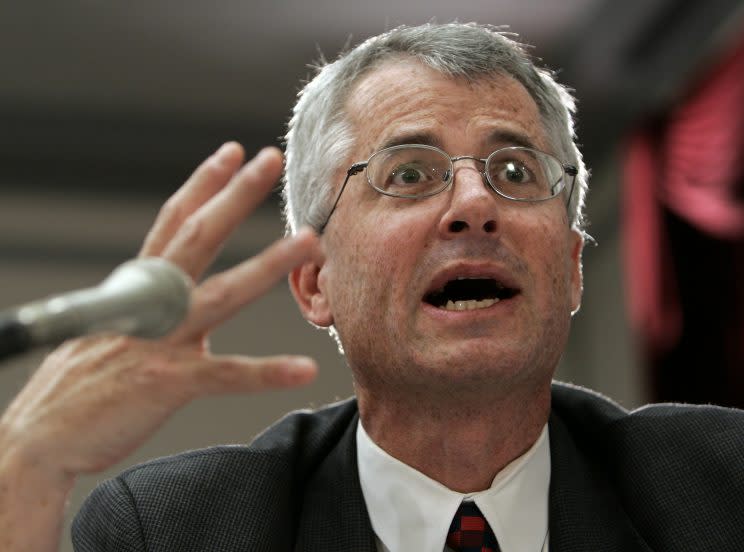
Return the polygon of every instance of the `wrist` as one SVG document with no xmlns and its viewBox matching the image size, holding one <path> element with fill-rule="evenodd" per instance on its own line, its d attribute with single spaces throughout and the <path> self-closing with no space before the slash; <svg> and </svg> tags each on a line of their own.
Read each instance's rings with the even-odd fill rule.
<svg viewBox="0 0 744 552">
<path fill-rule="evenodd" d="M 19 440 L 13 439 L 7 428 L 0 427 L 0 480 L 5 488 L 12 483 L 29 491 L 33 489 L 44 489 L 47 497 L 53 493 L 65 497 L 75 484 L 75 474 L 71 473 L 56 465 L 54 459 L 44 455 L 42 452 Z"/>
<path fill-rule="evenodd" d="M 34 550 L 48 552 L 57 552 L 59 545 L 67 498 L 74 484 L 74 476 L 54 468 L 53 463 L 34 457 L 15 443 L 8 443 L 7 435 L 0 435 L 0 534 L 2 538 L 2 550 L 10 552 Z"/>
</svg>

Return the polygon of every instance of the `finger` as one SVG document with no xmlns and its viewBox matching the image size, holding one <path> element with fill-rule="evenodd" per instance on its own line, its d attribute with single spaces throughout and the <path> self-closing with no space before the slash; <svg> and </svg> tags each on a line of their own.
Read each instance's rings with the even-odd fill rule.
<svg viewBox="0 0 744 552">
<path fill-rule="evenodd" d="M 282 156 L 277 148 L 265 148 L 251 161 L 238 171 L 227 186 L 221 190 L 187 219 L 163 252 L 163 256 L 185 270 L 196 281 L 211 262 L 223 243 L 248 214 L 263 200 L 280 176 L 282 168 Z"/>
<path fill-rule="evenodd" d="M 180 189 L 164 204 L 146 238 L 140 252 L 140 256 L 153 256 L 160 255 L 166 246 L 186 219 L 194 212 L 228 184 L 231 178 L 240 167 L 244 157 L 244 151 L 240 144 L 233 142 L 228 142 L 202 163 Z"/>
<path fill-rule="evenodd" d="M 192 304 L 187 320 L 167 339 L 172 342 L 190 342 L 200 338 L 221 323 L 231 317 L 247 304 L 264 294 L 293 268 L 317 255 L 318 245 L 317 235 L 310 228 L 303 228 L 295 235 L 278 240 L 258 255 L 229 270 L 213 276 L 204 281 L 192 294 Z"/>
<path fill-rule="evenodd" d="M 317 375 L 318 369 L 314 360 L 308 357 L 284 355 L 269 357 L 259 357 L 229 356 L 225 355 L 206 358 L 191 366 L 189 377 L 196 395 L 244 393 L 301 386 L 313 381 Z"/>
</svg>

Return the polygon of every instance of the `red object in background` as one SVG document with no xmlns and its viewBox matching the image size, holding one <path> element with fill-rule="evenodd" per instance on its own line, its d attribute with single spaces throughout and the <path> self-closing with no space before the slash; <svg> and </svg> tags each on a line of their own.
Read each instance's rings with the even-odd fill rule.
<svg viewBox="0 0 744 552">
<path fill-rule="evenodd" d="M 631 323 L 640 339 L 648 363 L 653 400 L 720 404 L 744 408 L 744 39 L 717 65 L 711 68 L 682 102 L 654 121 L 648 121 L 631 137 L 626 162 L 624 210 L 624 251 Z"/>
</svg>

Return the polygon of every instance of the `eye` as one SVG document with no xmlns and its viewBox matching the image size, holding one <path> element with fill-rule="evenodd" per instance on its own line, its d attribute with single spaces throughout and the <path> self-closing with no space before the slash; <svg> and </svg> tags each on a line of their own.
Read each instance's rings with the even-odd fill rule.
<svg viewBox="0 0 744 552">
<path fill-rule="evenodd" d="M 422 183 L 425 181 L 430 180 L 430 177 L 425 169 L 420 164 L 410 163 L 409 164 L 401 165 L 391 171 L 389 179 L 389 185 L 405 187 Z"/>
<path fill-rule="evenodd" d="M 504 161 L 496 172 L 496 176 L 499 181 L 517 184 L 527 184 L 535 182 L 535 174 L 528 168 L 522 164 L 516 161 Z"/>
</svg>

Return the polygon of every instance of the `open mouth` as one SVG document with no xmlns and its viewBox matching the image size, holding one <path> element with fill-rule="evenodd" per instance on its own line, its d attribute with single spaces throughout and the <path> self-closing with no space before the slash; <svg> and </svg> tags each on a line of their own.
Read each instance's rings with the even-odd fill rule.
<svg viewBox="0 0 744 552">
<path fill-rule="evenodd" d="M 424 302 L 441 309 L 451 311 L 457 311 L 474 310 L 488 308 L 498 302 L 512 298 L 518 293 L 517 289 L 510 288 L 491 278 L 483 278 L 459 277 L 445 283 L 443 287 L 428 293 L 424 297 Z"/>
</svg>

